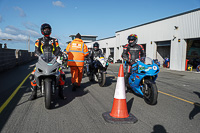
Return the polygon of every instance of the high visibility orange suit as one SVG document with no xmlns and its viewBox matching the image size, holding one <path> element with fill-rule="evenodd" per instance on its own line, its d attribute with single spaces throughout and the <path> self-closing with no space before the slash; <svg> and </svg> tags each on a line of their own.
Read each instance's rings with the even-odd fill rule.
<svg viewBox="0 0 200 133">
<path fill-rule="evenodd" d="M 80 86 L 82 78 L 82 74 L 84 63 L 84 59 L 89 53 L 88 54 L 88 49 L 84 42 L 80 39 L 79 38 L 75 38 L 72 42 L 67 45 L 66 51 L 68 55 L 68 65 L 71 69 L 71 73 L 72 77 L 71 80 L 72 84 L 76 83 L 79 87 Z"/>
</svg>

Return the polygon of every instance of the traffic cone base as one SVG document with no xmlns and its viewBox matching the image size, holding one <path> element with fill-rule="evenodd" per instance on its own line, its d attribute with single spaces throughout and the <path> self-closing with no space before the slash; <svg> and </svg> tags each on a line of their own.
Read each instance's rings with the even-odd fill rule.
<svg viewBox="0 0 200 133">
<path fill-rule="evenodd" d="M 101 115 L 104 117 L 105 121 L 112 123 L 134 123 L 138 121 L 136 117 L 134 115 L 130 114 L 128 114 L 126 99 L 125 89 L 124 76 L 123 66 L 121 63 L 119 70 L 117 82 L 115 90 L 114 99 L 112 108 L 111 112 L 106 112 Z"/>
<path fill-rule="evenodd" d="M 110 115 L 111 112 L 106 112 L 102 114 L 103 117 L 105 121 L 113 124 L 132 124 L 137 122 L 138 120 L 135 116 L 130 113 L 129 112 L 129 116 L 126 118 L 115 118 L 111 116 Z"/>
</svg>

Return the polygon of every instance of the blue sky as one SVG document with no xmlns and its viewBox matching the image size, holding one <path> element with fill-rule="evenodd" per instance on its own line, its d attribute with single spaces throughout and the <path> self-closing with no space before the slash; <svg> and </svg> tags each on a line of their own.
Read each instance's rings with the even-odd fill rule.
<svg viewBox="0 0 200 133">
<path fill-rule="evenodd" d="M 36 39 L 42 36 L 40 32 L 40 28 L 41 24 L 45 23 L 49 23 L 52 27 L 52 32 L 51 36 L 57 38 L 59 41 L 60 46 L 62 50 L 67 47 L 66 41 L 70 41 L 69 35 L 79 33 L 83 35 L 98 35 L 97 41 L 99 39 L 115 36 L 115 32 L 121 30 L 156 20 L 181 13 L 195 9 L 200 8 L 200 0 L 136 0 L 69 0 L 4 0 L 0 0 L 0 43 L 8 43 L 8 48 L 19 49 L 28 49 L 27 43 L 28 37 L 30 34 L 31 44 L 31 51 L 34 51 L 34 43 Z M 12 39 L 12 41 L 4 41 L 1 39 Z"/>
</svg>

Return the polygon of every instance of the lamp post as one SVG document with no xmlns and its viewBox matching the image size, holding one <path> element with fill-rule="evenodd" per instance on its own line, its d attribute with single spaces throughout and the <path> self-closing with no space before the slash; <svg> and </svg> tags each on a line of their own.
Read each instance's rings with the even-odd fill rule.
<svg viewBox="0 0 200 133">
<path fill-rule="evenodd" d="M 27 41 L 28 48 L 28 52 L 30 52 L 30 34 Z M 6 41 L 12 41 L 12 39 L 3 39 L 5 38 L 1 39 L 1 40 Z"/>
<path fill-rule="evenodd" d="M 1 39 L 1 40 L 6 41 L 12 41 L 12 39 L 3 39 L 5 38 Z M 7 48 L 7 44 L 5 42 L 4 44 L 4 48 Z"/>
</svg>

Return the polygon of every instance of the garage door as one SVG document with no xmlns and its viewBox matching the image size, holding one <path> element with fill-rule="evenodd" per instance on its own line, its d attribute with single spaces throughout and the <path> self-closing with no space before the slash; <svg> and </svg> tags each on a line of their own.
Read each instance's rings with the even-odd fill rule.
<svg viewBox="0 0 200 133">
<path fill-rule="evenodd" d="M 170 60 L 170 51 L 171 41 L 166 41 L 162 42 L 157 42 L 157 57 L 158 61 L 162 62 L 160 63 L 162 64 L 165 58 L 168 57 Z"/>
</svg>

